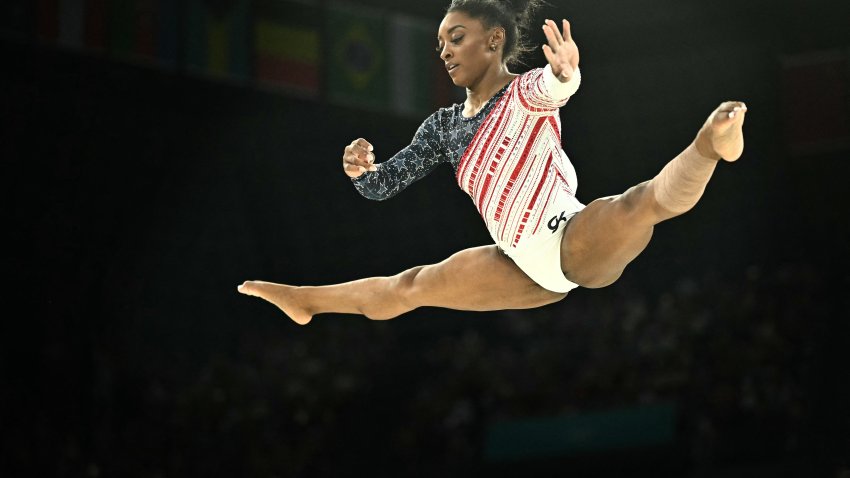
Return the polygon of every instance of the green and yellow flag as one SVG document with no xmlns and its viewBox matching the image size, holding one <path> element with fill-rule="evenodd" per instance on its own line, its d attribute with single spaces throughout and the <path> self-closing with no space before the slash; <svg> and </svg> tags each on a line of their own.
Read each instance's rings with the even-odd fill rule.
<svg viewBox="0 0 850 478">
<path fill-rule="evenodd" d="M 187 0 L 187 11 L 186 34 L 184 40 L 187 67 L 197 72 L 214 76 L 247 79 L 251 71 L 249 53 L 250 49 L 251 7 L 249 0 Z"/>
<path fill-rule="evenodd" d="M 374 110 L 386 110 L 390 103 L 389 78 L 388 79 L 390 50 L 388 42 L 388 22 L 383 12 L 364 7 L 340 3 L 329 3 L 325 30 L 328 43 L 329 62 L 326 73 L 328 99 L 335 104 L 351 105 Z"/>
</svg>

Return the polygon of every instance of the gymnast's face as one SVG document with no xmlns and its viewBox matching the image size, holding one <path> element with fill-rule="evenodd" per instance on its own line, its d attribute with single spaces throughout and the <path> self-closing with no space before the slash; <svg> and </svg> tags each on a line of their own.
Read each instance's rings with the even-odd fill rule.
<svg viewBox="0 0 850 478">
<path fill-rule="evenodd" d="M 480 21 L 462 12 L 454 11 L 447 14 L 440 24 L 437 37 L 438 43 L 437 51 L 444 62 L 449 75 L 455 85 L 463 87 L 471 87 L 478 83 L 488 69 L 499 66 L 501 55 L 500 29 L 492 28 L 487 30 Z M 499 45 L 494 52 L 490 47 L 491 43 Z"/>
</svg>

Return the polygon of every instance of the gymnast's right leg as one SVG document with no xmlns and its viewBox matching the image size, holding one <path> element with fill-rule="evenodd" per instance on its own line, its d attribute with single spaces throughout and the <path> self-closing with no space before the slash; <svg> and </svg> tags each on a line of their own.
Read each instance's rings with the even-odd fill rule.
<svg viewBox="0 0 850 478">
<path fill-rule="evenodd" d="M 387 320 L 423 306 L 441 307 L 458 310 L 479 311 L 534 308 L 556 302 L 564 298 L 566 294 L 549 291 L 536 284 L 509 258 L 499 251 L 496 246 L 482 246 L 461 251 L 437 264 L 414 267 L 394 276 L 367 278 L 334 285 L 298 287 L 262 281 L 247 281 L 237 288 L 240 293 L 261 298 L 275 305 L 298 324 L 307 324 L 315 314 L 330 313 L 362 314 L 373 320 Z"/>
<path fill-rule="evenodd" d="M 655 225 L 685 213 L 698 203 L 720 159 L 730 162 L 735 161 L 742 155 L 744 146 L 743 126 L 747 108 L 743 102 L 732 101 L 723 103 L 711 113 L 690 145 L 664 166 L 658 175 L 631 188 L 622 194 L 594 200 L 567 223 L 562 243 L 561 266 L 568 280 L 587 288 L 605 287 L 618 279 L 627 265 L 641 253 L 650 241 Z"/>
</svg>

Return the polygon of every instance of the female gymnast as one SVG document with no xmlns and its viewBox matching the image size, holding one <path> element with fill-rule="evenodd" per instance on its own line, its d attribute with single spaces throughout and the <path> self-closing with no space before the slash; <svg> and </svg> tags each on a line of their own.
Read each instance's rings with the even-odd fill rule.
<svg viewBox="0 0 850 478">
<path fill-rule="evenodd" d="M 324 313 L 362 314 L 373 320 L 391 319 L 419 307 L 428 306 L 474 311 L 535 308 L 560 301 L 575 287 L 600 288 L 612 284 L 648 244 L 656 224 L 687 212 L 697 203 L 719 160 L 735 161 L 743 154 L 743 125 L 747 108 L 743 102 L 725 101 L 711 113 L 687 148 L 665 165 L 658 175 L 618 195 L 596 199 L 586 206 L 576 199 L 577 176 L 561 145 L 559 109 L 580 86 L 579 52 L 566 19 L 560 27 L 548 18 L 542 27 L 547 43 L 541 46 L 548 64 L 519 75 L 509 71 L 508 64 L 530 50 L 523 36 L 538 0 L 453 0 L 439 26 L 437 50 L 454 84 L 467 88 L 465 103 L 439 109 L 421 124 L 410 145 L 382 163 L 375 163 L 373 145 L 360 137 L 344 148 L 343 168 L 355 187 L 367 199 L 382 200 L 391 197 L 444 162 L 453 166 L 459 186 L 471 197 L 496 244 L 463 250 L 436 264 L 415 267 L 390 277 L 372 277 L 334 285 L 299 287 L 262 281 L 245 281 L 237 291 L 272 303 L 298 324 L 307 324 L 314 315 Z"/>
</svg>

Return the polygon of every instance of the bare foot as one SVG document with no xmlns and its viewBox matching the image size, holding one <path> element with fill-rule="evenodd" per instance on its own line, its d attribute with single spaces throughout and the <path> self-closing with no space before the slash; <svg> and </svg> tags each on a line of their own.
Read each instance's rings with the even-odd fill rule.
<svg viewBox="0 0 850 478">
<path fill-rule="evenodd" d="M 302 306 L 296 298 L 294 292 L 297 288 L 292 286 L 262 281 L 245 281 L 243 284 L 237 287 L 238 292 L 263 299 L 275 305 L 295 322 L 301 325 L 305 325 L 311 321 L 312 316 L 307 309 Z"/>
<path fill-rule="evenodd" d="M 716 159 L 723 159 L 729 162 L 735 161 L 741 156 L 744 146 L 744 139 L 742 130 L 747 108 L 743 102 L 730 101 L 723 103 L 715 110 L 710 115 L 698 133 L 695 143 L 700 154 L 706 157 Z"/>
</svg>

